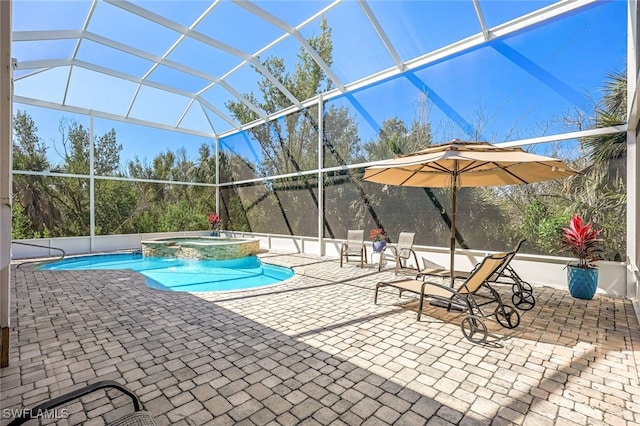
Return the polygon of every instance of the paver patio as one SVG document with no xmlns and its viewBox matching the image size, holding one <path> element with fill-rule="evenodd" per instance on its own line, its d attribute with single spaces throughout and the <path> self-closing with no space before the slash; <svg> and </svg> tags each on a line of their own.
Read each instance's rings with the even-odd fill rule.
<svg viewBox="0 0 640 426">
<path fill-rule="evenodd" d="M 640 327 L 631 301 L 598 295 L 591 302 L 571 298 L 566 291 L 536 286 L 536 308 L 522 314 L 521 326 L 511 331 L 489 323 L 493 336 L 491 344 L 480 346 L 469 343 L 460 332 L 460 315 L 428 305 L 420 322 L 416 322 L 415 299 L 408 294 L 399 300 L 395 291 L 381 291 L 379 305 L 372 303 L 376 281 L 394 279 L 392 266 L 380 273 L 375 265 L 361 269 L 353 262 L 339 269 L 338 260 L 305 255 L 272 253 L 261 256 L 268 262 L 294 267 L 297 275 L 285 283 L 251 291 L 195 294 L 156 291 L 145 286 L 143 276 L 127 271 L 37 271 L 31 264 L 12 269 L 14 283 L 10 366 L 0 370 L 2 425 L 10 422 L 4 410 L 25 408 L 100 379 L 114 379 L 132 389 L 160 424 L 182 425 L 279 424 L 348 424 L 419 424 L 631 425 L 640 423 Z M 111 391 L 82 399 L 86 404 L 70 404 L 68 418 L 56 423 L 101 425 L 131 410 L 126 399 Z M 500 289 L 510 301 L 510 287 Z"/>
</svg>

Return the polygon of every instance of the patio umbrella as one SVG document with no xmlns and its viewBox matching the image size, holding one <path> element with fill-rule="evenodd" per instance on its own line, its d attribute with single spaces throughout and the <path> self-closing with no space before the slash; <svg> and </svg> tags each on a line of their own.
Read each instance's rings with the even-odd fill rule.
<svg viewBox="0 0 640 426">
<path fill-rule="evenodd" d="M 452 285 L 454 280 L 455 237 L 457 189 L 463 187 L 477 187 L 522 184 L 551 180 L 570 176 L 580 173 L 568 166 L 558 159 L 529 153 L 517 147 L 499 147 L 483 142 L 467 142 L 456 140 L 445 144 L 435 145 L 419 151 L 394 158 L 366 168 L 364 178 L 367 181 L 399 186 L 422 187 L 448 187 L 452 189 L 451 206 L 450 273 Z"/>
</svg>

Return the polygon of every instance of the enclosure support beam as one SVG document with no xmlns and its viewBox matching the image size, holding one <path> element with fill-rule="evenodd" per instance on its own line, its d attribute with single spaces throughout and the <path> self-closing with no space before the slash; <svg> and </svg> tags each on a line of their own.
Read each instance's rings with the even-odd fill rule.
<svg viewBox="0 0 640 426">
<path fill-rule="evenodd" d="M 638 224 L 639 217 L 640 201 L 638 195 L 640 174 L 639 169 L 640 153 L 638 149 L 639 136 L 638 131 L 639 88 L 638 83 L 639 66 L 637 54 L 640 41 L 637 18 L 638 10 L 638 1 L 628 1 L 627 20 L 627 98 L 628 102 L 627 107 L 627 174 L 626 178 L 627 202 L 627 266 L 628 270 L 627 283 L 627 297 L 640 301 L 640 275 L 638 268 L 640 261 L 640 251 L 639 247 L 640 233 L 640 228 Z"/>
<path fill-rule="evenodd" d="M 638 161 L 640 161 L 640 154 L 638 150 L 638 140 L 640 136 L 636 130 L 627 132 L 627 248 L 627 266 L 628 270 L 627 283 L 627 297 L 638 300 L 640 300 L 640 274 L 637 267 L 640 263 L 640 254 L 638 248 L 638 244 L 640 237 L 640 229 L 637 222 L 640 205 L 637 193 L 638 189 L 638 179 L 640 179 L 640 173 L 638 173 Z"/>
<path fill-rule="evenodd" d="M 324 197 L 323 178 L 324 174 L 322 171 L 323 165 L 323 135 L 324 131 L 323 124 L 323 98 L 321 94 L 318 99 L 318 177 L 318 197 L 317 195 L 318 203 L 318 228 L 319 256 L 325 256 L 324 239 Z"/>
<path fill-rule="evenodd" d="M 4 368 L 9 365 L 10 317 L 10 297 L 11 275 L 10 271 L 11 255 L 12 211 L 11 206 L 12 178 L 11 172 L 12 168 L 12 84 L 13 61 L 11 57 L 11 27 L 12 1 L 0 1 L 0 325 L 1 329 L 0 338 L 0 367 Z"/>
<path fill-rule="evenodd" d="M 220 194 L 220 141 L 218 137 L 215 137 L 215 197 L 215 210 L 216 214 L 220 215 L 220 199 L 221 201 Z"/>
<path fill-rule="evenodd" d="M 92 113 L 89 116 L 89 181 L 90 203 L 89 207 L 90 211 L 90 252 L 93 253 L 95 246 L 95 172 L 95 147 L 96 139 L 94 129 L 94 118 Z"/>
</svg>

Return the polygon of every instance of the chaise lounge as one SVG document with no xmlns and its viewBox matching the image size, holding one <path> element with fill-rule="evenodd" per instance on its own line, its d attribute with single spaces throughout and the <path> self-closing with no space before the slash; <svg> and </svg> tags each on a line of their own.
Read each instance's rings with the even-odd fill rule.
<svg viewBox="0 0 640 426">
<path fill-rule="evenodd" d="M 512 285 L 512 304 L 523 311 L 531 310 L 535 305 L 535 299 L 532 286 L 521 278 L 511 266 L 511 262 L 526 240 L 526 238 L 521 238 L 512 251 L 508 252 L 504 262 L 488 280 L 491 283 Z M 423 258 L 424 267 L 418 274 L 416 278 L 428 276 L 449 277 L 450 271 Z M 453 272 L 455 278 L 466 279 L 472 272 L 457 271 Z"/>
<path fill-rule="evenodd" d="M 437 306 L 442 306 L 449 310 L 454 309 L 463 311 L 467 315 L 462 319 L 461 328 L 464 336 L 473 343 L 484 343 L 488 335 L 488 330 L 484 320 L 494 318 L 501 326 L 512 329 L 518 326 L 520 322 L 520 317 L 516 309 L 503 303 L 499 294 L 489 284 L 489 280 L 504 263 L 508 257 L 510 253 L 497 253 L 484 258 L 457 289 L 437 283 L 415 279 L 407 279 L 385 282 L 377 282 L 375 290 L 374 303 L 377 304 L 379 289 L 385 287 L 398 288 L 401 297 L 403 291 L 408 291 L 419 295 L 419 303 L 417 315 L 417 320 L 420 320 L 424 306 L 425 298 Z M 491 304 L 492 308 L 488 308 Z"/>
</svg>

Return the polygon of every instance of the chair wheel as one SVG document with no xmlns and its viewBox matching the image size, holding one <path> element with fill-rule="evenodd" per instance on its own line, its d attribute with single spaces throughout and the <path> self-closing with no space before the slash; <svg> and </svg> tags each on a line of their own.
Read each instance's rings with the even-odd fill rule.
<svg viewBox="0 0 640 426">
<path fill-rule="evenodd" d="M 512 306 L 508 305 L 503 305 L 495 314 L 496 319 L 499 324 L 504 327 L 510 329 L 514 328 L 518 326 L 520 322 L 520 316 L 518 312 Z"/>
<path fill-rule="evenodd" d="M 525 291 L 516 291 L 512 296 L 512 301 L 514 305 L 519 309 L 525 311 L 532 309 L 535 305 L 535 298 L 531 292 Z"/>
<path fill-rule="evenodd" d="M 480 344 L 485 342 L 488 335 L 488 331 L 486 325 L 483 320 L 473 315 L 469 315 L 462 320 L 461 327 L 463 335 L 470 341 L 473 343 Z"/>
</svg>

